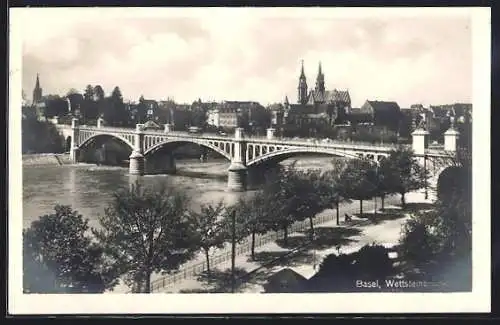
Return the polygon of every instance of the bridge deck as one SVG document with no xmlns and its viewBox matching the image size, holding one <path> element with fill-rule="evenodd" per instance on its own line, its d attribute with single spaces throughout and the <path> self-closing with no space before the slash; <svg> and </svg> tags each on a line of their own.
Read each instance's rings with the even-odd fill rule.
<svg viewBox="0 0 500 325">
<path fill-rule="evenodd" d="M 324 148 L 344 151 L 349 150 L 362 151 L 370 151 L 376 153 L 386 153 L 399 147 L 402 144 L 375 143 L 350 141 L 311 139 L 297 139 L 281 137 L 275 137 L 271 139 L 264 136 L 245 136 L 238 140 L 246 143 L 250 145 L 264 145 L 308 147 L 318 149 Z M 183 131 L 173 131 L 166 133 L 162 130 L 143 130 L 144 137 L 152 137 L 164 139 L 170 138 L 180 138 L 188 140 L 209 140 L 221 142 L 234 142 L 235 138 L 231 136 L 224 136 L 216 134 L 204 133 L 191 133 Z M 101 127 L 81 125 L 77 128 L 82 131 L 88 131 L 97 134 L 103 134 L 116 135 L 125 134 L 129 135 L 133 134 L 137 131 L 132 128 L 110 127 Z M 443 158 L 450 157 L 450 153 L 444 151 L 442 147 L 427 148 L 425 156 L 429 156 Z M 70 125 L 56 125 L 61 129 L 71 129 Z M 402 145 L 406 147 L 411 147 L 411 145 Z M 416 156 L 424 156 L 422 154 Z"/>
</svg>

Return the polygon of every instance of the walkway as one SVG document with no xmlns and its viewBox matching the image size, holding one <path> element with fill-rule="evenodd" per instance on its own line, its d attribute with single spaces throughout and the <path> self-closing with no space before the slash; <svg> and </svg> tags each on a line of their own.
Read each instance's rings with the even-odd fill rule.
<svg viewBox="0 0 500 325">
<path fill-rule="evenodd" d="M 168 290 L 170 288 L 177 287 L 178 282 L 195 278 L 206 269 L 206 257 L 201 250 L 195 258 L 181 267 L 179 271 L 171 275 L 165 276 L 155 272 L 152 276 L 152 292 Z M 210 259 L 210 264 L 211 268 L 221 267 L 230 263 L 231 255 L 231 247 L 230 243 L 226 243 L 224 248 L 213 250 Z M 277 235 L 274 231 L 270 231 L 266 235 L 256 235 L 256 251 L 261 247 L 270 247 L 264 245 L 273 245 Z M 327 222 L 331 222 L 335 223 L 336 217 L 336 211 L 332 209 L 328 209 L 318 214 L 314 220 L 315 225 L 319 225 Z M 349 215 L 359 213 L 359 201 L 353 201 L 350 203 L 344 203 L 340 205 L 340 217 L 341 223 L 344 218 L 344 214 L 348 213 Z M 237 256 L 250 252 L 250 235 L 247 240 L 237 245 Z M 122 293 L 129 292 L 130 288 L 123 283 L 119 283 L 111 293 Z M 400 202 L 399 196 L 392 196 L 385 199 L 386 206 Z M 294 224 L 294 229 L 309 229 L 309 220 L 302 222 Z M 363 211 L 368 211 L 374 207 L 374 202 L 372 200 L 363 202 Z M 380 206 L 380 199 L 377 199 L 378 206 Z M 289 236 L 294 232 L 290 231 Z"/>
<path fill-rule="evenodd" d="M 285 248 L 277 244 L 276 241 L 270 242 L 256 249 L 256 261 L 251 261 L 249 253 L 239 255 L 236 259 L 237 274 L 245 274 L 254 270 L 259 269 L 247 282 L 239 287 L 237 292 L 244 293 L 256 293 L 263 292 L 263 285 L 271 275 L 285 268 L 290 268 L 307 278 L 313 277 L 323 258 L 330 254 L 339 252 L 346 253 L 351 253 L 358 250 L 366 244 L 378 243 L 390 247 L 398 243 L 401 227 L 407 218 L 406 214 L 401 214 L 399 205 L 393 204 L 386 204 L 386 213 L 379 213 L 376 221 L 371 221 L 365 218 L 353 218 L 352 223 L 345 225 L 342 221 L 341 226 L 336 226 L 335 220 L 331 220 L 316 227 L 317 238 L 314 250 L 310 249 L 292 255 L 288 258 L 278 261 L 270 266 L 262 267 L 277 258 L 291 252 L 294 248 Z M 230 260 L 220 264 L 212 269 L 212 280 L 208 281 L 205 276 L 198 276 L 194 278 L 181 280 L 172 286 L 160 291 L 168 293 L 191 292 L 205 292 L 213 290 L 217 292 L 228 292 L 230 281 Z M 289 235 L 289 243 L 292 247 L 309 241 L 303 232 L 295 232 Z M 423 203 L 431 203 L 431 200 L 424 200 L 423 193 L 415 193 L 408 195 L 407 201 L 409 205 Z M 366 204 L 366 215 L 373 214 L 373 207 Z"/>
<path fill-rule="evenodd" d="M 157 280 L 153 282 L 153 291 L 167 291 L 171 288 L 185 288 L 179 283 L 187 281 L 194 281 L 205 268 L 205 259 L 201 252 L 199 256 L 195 261 L 191 262 L 191 266 L 184 267 L 182 271 L 175 276 L 170 276 L 167 281 L 159 283 Z M 277 236 L 275 232 L 271 232 L 262 236 L 257 236 L 256 241 L 256 252 L 270 250 L 288 252 L 288 249 L 282 249 L 277 246 L 276 241 Z M 229 242 L 224 249 L 218 250 L 212 255 L 211 262 L 211 267 L 221 269 L 230 266 L 231 250 Z M 315 221 L 316 225 L 328 223 L 335 224 L 336 210 L 326 210 L 316 216 Z M 237 266 L 246 261 L 249 251 L 250 241 L 237 245 Z M 345 213 L 352 214 L 359 213 L 359 202 L 355 201 L 351 203 L 341 205 L 340 210 L 341 222 Z M 309 229 L 309 223 L 308 220 L 296 224 L 294 228 L 299 231 Z M 396 196 L 386 199 L 386 205 L 394 204 L 399 202 L 399 197 Z M 363 206 L 366 212 L 374 207 L 373 201 L 364 201 Z M 298 232 L 290 231 L 289 237 L 298 235 Z M 281 234 L 277 239 L 281 239 Z M 255 264 L 257 267 L 261 264 Z"/>
</svg>

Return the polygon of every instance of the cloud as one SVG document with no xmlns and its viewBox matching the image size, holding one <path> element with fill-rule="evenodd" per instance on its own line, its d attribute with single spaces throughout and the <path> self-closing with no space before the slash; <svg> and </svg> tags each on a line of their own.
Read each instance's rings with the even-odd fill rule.
<svg viewBox="0 0 500 325">
<path fill-rule="evenodd" d="M 286 94 L 291 101 L 295 101 L 300 61 L 304 59 L 308 84 L 313 88 L 318 67 L 318 61 L 322 62 L 327 88 L 349 88 L 354 106 L 361 106 L 366 99 L 392 99 L 404 107 L 416 102 L 431 103 L 446 103 L 458 101 L 471 101 L 472 83 L 472 63 L 470 21 L 469 16 L 431 17 L 395 17 L 353 18 L 334 16 L 330 19 L 309 17 L 306 10 L 301 17 L 289 16 L 266 16 L 249 14 L 242 10 L 215 10 L 199 15 L 181 15 L 148 17 L 111 15 L 104 9 L 67 9 L 55 19 L 48 11 L 27 9 L 23 41 L 23 88 L 29 95 L 34 85 L 36 73 L 40 73 L 44 93 L 64 94 L 71 88 L 84 89 L 87 84 L 100 84 L 108 93 L 116 86 L 120 87 L 125 98 L 136 100 L 141 96 L 159 99 L 171 97 L 181 102 L 190 102 L 198 98 L 220 100 L 257 100 L 264 104 L 283 100 Z"/>
</svg>

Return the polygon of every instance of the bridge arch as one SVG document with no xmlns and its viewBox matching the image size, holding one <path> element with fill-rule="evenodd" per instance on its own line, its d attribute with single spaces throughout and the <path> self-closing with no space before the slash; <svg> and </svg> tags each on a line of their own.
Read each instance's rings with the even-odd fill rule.
<svg viewBox="0 0 500 325">
<path fill-rule="evenodd" d="M 188 143 L 193 143 L 205 147 L 214 151 L 218 153 L 222 156 L 226 158 L 227 160 L 231 161 L 231 155 L 227 152 L 205 140 L 201 140 L 194 138 L 190 139 L 169 139 L 153 146 L 144 151 L 144 156 L 151 155 L 155 152 L 162 148 L 168 147 L 172 147 L 172 149 L 176 149 L 176 148 Z M 229 146 L 225 145 L 224 148 L 231 147 L 230 143 Z"/>
<path fill-rule="evenodd" d="M 97 134 L 93 135 L 86 139 L 81 143 L 80 143 L 78 147 L 82 149 L 86 147 L 89 144 L 95 139 L 102 138 L 110 138 L 115 139 L 120 141 L 121 143 L 126 145 L 128 149 L 133 150 L 134 147 L 133 144 L 123 137 L 111 134 L 105 134 L 100 133 L 102 134 Z"/>
<path fill-rule="evenodd" d="M 274 151 L 269 152 L 263 155 L 259 156 L 254 159 L 247 161 L 247 167 L 255 167 L 265 163 L 273 162 L 278 163 L 282 161 L 293 157 L 298 155 L 311 153 L 316 154 L 328 155 L 353 159 L 368 159 L 370 160 L 377 159 L 378 156 L 386 156 L 383 154 L 376 154 L 368 153 L 363 155 L 355 154 L 339 150 L 323 148 L 309 148 L 305 147 L 303 148 L 290 148 Z"/>
</svg>

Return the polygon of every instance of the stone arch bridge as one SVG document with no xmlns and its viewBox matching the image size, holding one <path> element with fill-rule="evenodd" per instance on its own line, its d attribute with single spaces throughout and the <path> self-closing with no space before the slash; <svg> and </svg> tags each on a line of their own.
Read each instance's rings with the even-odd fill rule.
<svg viewBox="0 0 500 325">
<path fill-rule="evenodd" d="M 102 127 L 102 121 L 98 121 L 98 126 L 88 126 L 78 125 L 78 119 L 73 119 L 71 127 L 67 125 L 55 125 L 70 145 L 70 157 L 75 164 L 79 161 L 79 153 L 97 138 L 102 137 L 114 137 L 132 150 L 129 160 L 129 174 L 141 175 L 155 173 L 167 173 L 175 171 L 175 164 L 172 152 L 175 148 L 187 143 L 193 143 L 214 151 L 227 159 L 231 163 L 228 172 L 228 189 L 236 191 L 241 191 L 246 189 L 248 171 L 254 170 L 260 166 L 276 163 L 297 155 L 306 154 L 323 154 L 348 158 L 367 159 L 375 163 L 388 156 L 391 150 L 396 149 L 396 145 L 377 145 L 352 142 L 312 142 L 305 139 L 292 140 L 275 138 L 273 129 L 268 129 L 267 137 L 245 137 L 242 129 L 236 128 L 234 136 L 225 136 L 172 131 L 170 125 L 165 125 L 165 130 L 146 130 L 142 124 L 138 124 L 135 129 L 128 128 Z M 444 168 L 443 164 L 438 162 L 449 157 L 452 150 L 450 143 L 451 137 L 446 138 L 445 149 L 432 150 L 427 147 L 426 137 L 428 133 L 422 130 L 417 130 L 413 135 L 413 142 L 412 146 L 419 160 L 425 166 L 435 172 Z M 454 145 L 456 151 L 456 137 Z"/>
</svg>

